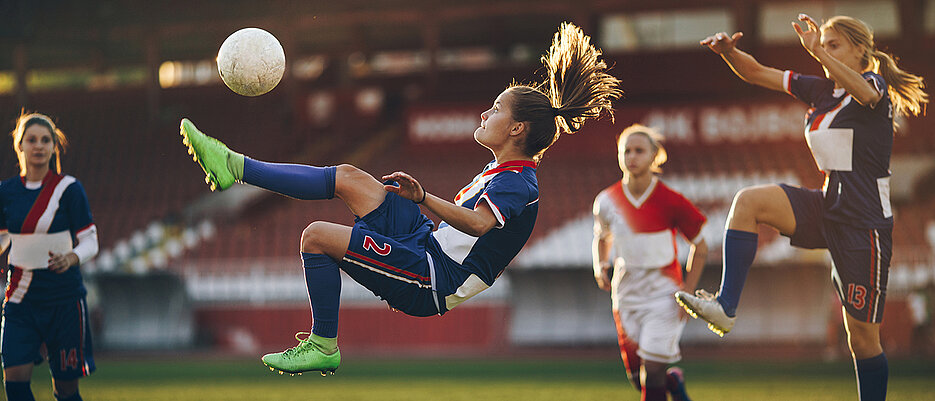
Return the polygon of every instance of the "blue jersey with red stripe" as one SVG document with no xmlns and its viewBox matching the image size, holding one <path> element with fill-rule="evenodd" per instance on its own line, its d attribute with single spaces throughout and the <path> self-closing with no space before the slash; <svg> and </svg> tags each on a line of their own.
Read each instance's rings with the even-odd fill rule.
<svg viewBox="0 0 935 401">
<path fill-rule="evenodd" d="M 443 221 L 432 235 L 439 247 L 429 252 L 442 253 L 453 263 L 440 263 L 447 274 L 441 274 L 440 292 L 447 295 L 446 308 L 450 309 L 490 286 L 524 246 L 531 234 L 537 217 L 539 196 L 535 162 L 529 161 L 512 161 L 499 164 L 493 160 L 466 186 L 454 197 L 454 203 L 465 208 L 476 209 L 481 202 L 485 202 L 493 212 L 498 224 L 480 237 L 474 237 L 456 230 Z"/>
<path fill-rule="evenodd" d="M 894 137 L 893 112 L 887 85 L 882 76 L 871 72 L 863 72 L 864 79 L 883 95 L 875 106 L 860 104 L 842 88 L 836 89 L 833 81 L 823 77 L 804 75 L 785 70 L 783 86 L 786 91 L 810 106 L 806 117 L 805 132 L 807 141 L 817 165 L 827 175 L 822 190 L 824 197 L 823 204 L 826 218 L 860 228 L 884 229 L 892 227 L 893 221 L 889 197 L 890 161 Z"/>
<path fill-rule="evenodd" d="M 16 177 L 0 182 L 0 231 L 7 230 L 12 234 L 55 233 L 70 231 L 73 243 L 77 234 L 92 227 L 93 221 L 86 194 L 81 184 L 71 176 L 61 175 L 50 171 L 43 180 L 41 186 L 33 189 L 28 188 L 23 177 Z M 63 273 L 53 273 L 47 269 L 23 270 L 11 264 L 7 276 L 7 285 L 5 300 L 17 303 L 23 302 L 52 303 L 71 300 L 86 295 L 85 289 L 78 265 L 73 266 Z M 16 248 L 16 241 L 10 246 Z"/>
</svg>

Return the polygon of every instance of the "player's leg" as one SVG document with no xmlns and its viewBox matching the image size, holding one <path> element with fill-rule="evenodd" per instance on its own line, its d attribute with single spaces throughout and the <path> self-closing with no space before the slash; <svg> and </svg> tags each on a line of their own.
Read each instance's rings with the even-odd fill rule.
<svg viewBox="0 0 935 401">
<path fill-rule="evenodd" d="M 856 319 L 845 311 L 845 328 L 848 334 L 848 342 L 855 364 L 859 394 L 859 399 L 863 401 L 870 401 L 885 400 L 888 380 L 888 362 L 880 342 L 880 323 L 870 323 Z"/>
<path fill-rule="evenodd" d="M 225 189 L 231 186 L 236 180 L 298 199 L 307 200 L 330 199 L 336 196 L 342 199 L 355 215 L 362 216 L 368 213 L 381 204 L 386 194 L 382 184 L 369 174 L 351 165 L 347 165 L 319 167 L 306 165 L 282 163 L 272 163 L 255 160 L 233 151 L 219 141 L 202 133 L 187 119 L 183 119 L 180 128 L 184 143 L 189 147 L 189 151 L 206 173 L 206 181 L 211 184 L 212 190 L 216 188 Z"/>
<path fill-rule="evenodd" d="M 845 310 L 844 317 L 849 346 L 854 360 L 860 399 L 864 401 L 885 400 L 888 378 L 888 362 L 880 342 L 880 326 L 885 305 L 886 291 L 892 247 L 892 229 L 859 229 L 841 224 L 828 224 L 827 229 L 828 243 L 833 262 L 832 278 Z"/>
<path fill-rule="evenodd" d="M 351 227 L 325 222 L 312 222 L 303 232 L 301 240 L 301 251 L 305 276 L 312 314 L 312 328 L 306 339 L 297 335 L 300 344 L 283 352 L 264 355 L 262 361 L 273 369 L 289 373 L 298 373 L 309 371 L 333 372 L 340 365 L 340 354 L 337 344 L 338 314 L 340 302 L 341 282 L 340 271 L 336 261 L 341 259 L 347 251 L 351 235 Z"/>
<path fill-rule="evenodd" d="M 723 263 L 721 285 L 716 297 L 701 290 L 696 295 L 680 292 L 676 294 L 676 298 L 693 316 L 701 317 L 709 323 L 709 328 L 718 334 L 723 335 L 731 330 L 734 324 L 736 310 L 749 268 L 753 263 L 757 249 L 758 237 L 757 232 L 759 224 L 765 224 L 778 230 L 785 235 L 792 235 L 796 228 L 796 216 L 786 191 L 780 185 L 764 185 L 746 188 L 738 192 L 733 201 L 726 225 L 723 244 L 722 259 Z"/>
<path fill-rule="evenodd" d="M 681 368 L 673 366 L 666 370 L 666 388 L 671 396 L 672 401 L 691 401 L 687 393 L 685 385 L 684 373 Z"/>
<path fill-rule="evenodd" d="M 666 376 L 666 370 L 669 364 L 644 359 L 641 367 L 640 378 L 642 386 L 642 397 L 641 401 L 667 401 Z"/>
<path fill-rule="evenodd" d="M 79 392 L 79 379 L 65 380 L 59 380 L 52 378 L 53 383 L 54 395 L 57 401 L 81 401 L 82 399 Z"/>
<path fill-rule="evenodd" d="M 7 400 L 24 400 L 33 401 L 34 397 L 31 391 L 30 385 L 31 375 L 33 367 L 32 363 L 13 366 L 4 366 L 3 372 L 4 388 Z"/>
</svg>

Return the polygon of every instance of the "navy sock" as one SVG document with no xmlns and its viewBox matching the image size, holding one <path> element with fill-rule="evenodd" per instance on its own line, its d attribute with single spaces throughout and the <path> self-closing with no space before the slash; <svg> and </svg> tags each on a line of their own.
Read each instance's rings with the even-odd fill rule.
<svg viewBox="0 0 935 401">
<path fill-rule="evenodd" d="M 888 380 L 888 361 L 884 353 L 871 358 L 855 360 L 855 364 L 858 384 L 859 398 L 862 401 L 881 401 L 885 400 Z"/>
<path fill-rule="evenodd" d="M 341 282 L 339 267 L 335 261 L 326 255 L 301 252 L 313 318 L 312 333 L 319 336 L 329 338 L 337 338 L 338 314 L 340 302 Z"/>
<path fill-rule="evenodd" d="M 295 164 L 271 163 L 259 161 L 246 157 L 244 161 L 243 182 L 249 184 L 301 200 L 309 200 L 330 199 L 334 197 L 336 166 L 318 167 Z"/>
<path fill-rule="evenodd" d="M 758 233 L 729 229 L 725 232 L 722 255 L 723 261 L 721 284 L 717 299 L 728 316 L 734 317 L 745 282 L 747 273 L 755 257 L 758 241 Z"/>
<path fill-rule="evenodd" d="M 33 401 L 35 400 L 31 390 L 29 381 L 19 382 L 5 381 L 4 384 L 7 400 L 12 401 Z"/>
<path fill-rule="evenodd" d="M 75 393 L 68 397 L 62 398 L 57 395 L 55 395 L 56 400 L 59 401 L 83 401 L 78 391 L 75 392 Z"/>
</svg>

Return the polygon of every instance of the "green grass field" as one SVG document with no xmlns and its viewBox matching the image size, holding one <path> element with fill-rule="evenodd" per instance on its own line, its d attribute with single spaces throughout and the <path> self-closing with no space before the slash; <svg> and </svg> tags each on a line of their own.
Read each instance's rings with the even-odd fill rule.
<svg viewBox="0 0 935 401">
<path fill-rule="evenodd" d="M 171 401 L 256 400 L 381 400 L 443 400 L 447 401 L 472 400 L 639 400 L 639 394 L 626 383 L 621 362 L 615 359 L 585 360 L 551 359 L 499 360 L 378 360 L 346 359 L 335 376 L 323 377 L 315 373 L 292 377 L 275 374 L 254 359 L 221 360 L 186 357 L 183 361 L 150 358 L 138 360 L 99 358 L 97 373 L 81 381 L 81 392 L 85 400 L 167 400 Z M 848 362 L 719 362 L 705 363 L 693 362 L 679 364 L 686 372 L 689 393 L 696 400 L 740 401 L 771 400 L 856 400 L 856 388 L 852 365 Z M 890 371 L 889 400 L 933 400 L 930 387 L 935 381 L 935 361 L 892 361 Z M 32 383 L 37 400 L 53 400 L 49 386 L 47 364 L 36 368 Z"/>
</svg>

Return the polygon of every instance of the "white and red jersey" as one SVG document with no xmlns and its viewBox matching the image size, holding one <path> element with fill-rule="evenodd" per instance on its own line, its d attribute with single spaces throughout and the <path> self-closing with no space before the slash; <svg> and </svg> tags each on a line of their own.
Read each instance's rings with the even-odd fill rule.
<svg viewBox="0 0 935 401">
<path fill-rule="evenodd" d="M 671 297 L 682 282 L 682 269 L 677 257 L 676 232 L 681 233 L 691 244 L 701 240 L 700 232 L 707 219 L 688 199 L 668 187 L 654 176 L 649 186 L 638 198 L 632 195 L 622 181 L 618 181 L 598 194 L 594 202 L 593 211 L 595 219 L 594 234 L 596 238 L 613 240 L 614 275 L 612 281 L 614 309 L 621 305 L 635 305 L 644 304 L 662 297 Z"/>
</svg>

